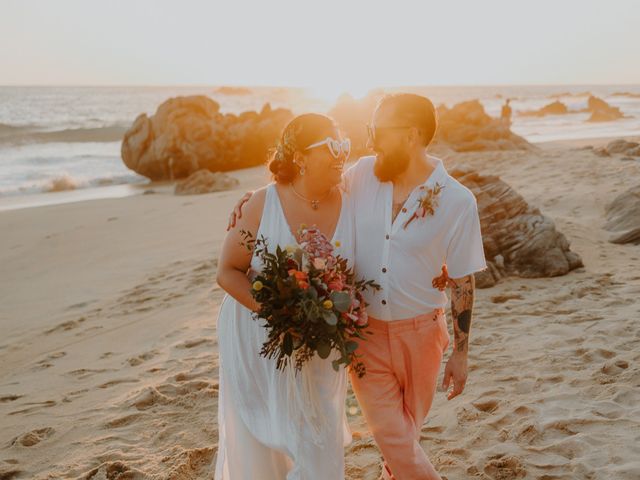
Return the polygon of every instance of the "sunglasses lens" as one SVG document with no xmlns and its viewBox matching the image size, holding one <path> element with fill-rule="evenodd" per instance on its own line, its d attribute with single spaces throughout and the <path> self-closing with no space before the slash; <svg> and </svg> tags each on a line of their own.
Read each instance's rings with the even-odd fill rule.
<svg viewBox="0 0 640 480">
<path fill-rule="evenodd" d="M 337 158 L 339 156 L 341 147 L 340 143 L 338 141 L 331 139 L 328 144 L 331 152 L 333 156 Z"/>
<path fill-rule="evenodd" d="M 351 147 L 351 143 L 350 139 L 345 139 L 342 143 L 342 150 L 344 153 L 346 158 L 348 158 L 350 153 Z"/>
</svg>

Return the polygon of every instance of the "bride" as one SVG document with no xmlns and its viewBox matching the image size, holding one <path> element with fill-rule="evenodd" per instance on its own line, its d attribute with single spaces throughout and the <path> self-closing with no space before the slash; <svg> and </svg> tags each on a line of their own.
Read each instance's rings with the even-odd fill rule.
<svg viewBox="0 0 640 480">
<path fill-rule="evenodd" d="M 243 243 L 243 231 L 252 233 L 252 238 L 265 237 L 270 249 L 280 246 L 295 245 L 298 241 L 295 234 L 301 224 L 314 225 L 336 245 L 336 253 L 353 263 L 354 235 L 353 216 L 349 202 L 340 186 L 343 166 L 350 149 L 350 140 L 342 140 L 332 118 L 317 114 L 304 114 L 293 119 L 285 128 L 269 167 L 275 181 L 256 191 L 244 207 L 236 225 L 226 234 L 218 264 L 217 282 L 227 293 L 221 305 L 217 326 L 220 355 L 220 382 L 218 404 L 219 443 L 214 480 L 287 480 L 344 479 L 344 447 L 352 440 L 345 413 L 347 381 L 345 368 L 335 371 L 332 366 L 333 355 L 323 360 L 316 355 L 297 375 L 290 366 L 284 371 L 276 370 L 275 359 L 264 358 L 259 353 L 267 337 L 264 320 L 251 318 L 260 308 L 250 293 L 249 270 L 261 271 L 259 260 Z"/>
</svg>

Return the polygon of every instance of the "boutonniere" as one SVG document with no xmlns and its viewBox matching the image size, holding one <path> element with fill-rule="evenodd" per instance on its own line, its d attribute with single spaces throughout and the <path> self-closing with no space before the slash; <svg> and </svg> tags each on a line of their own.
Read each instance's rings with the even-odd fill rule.
<svg viewBox="0 0 640 480">
<path fill-rule="evenodd" d="M 427 190 L 418 200 L 418 204 L 416 209 L 410 218 L 405 223 L 403 227 L 405 229 L 415 218 L 423 218 L 428 215 L 433 215 L 439 204 L 439 196 L 444 186 L 436 183 L 434 187 Z"/>
</svg>

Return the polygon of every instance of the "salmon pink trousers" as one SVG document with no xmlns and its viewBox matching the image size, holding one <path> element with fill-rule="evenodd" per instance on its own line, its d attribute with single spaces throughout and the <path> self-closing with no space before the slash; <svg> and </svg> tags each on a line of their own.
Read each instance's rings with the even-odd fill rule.
<svg viewBox="0 0 640 480">
<path fill-rule="evenodd" d="M 351 378 L 352 386 L 369 427 L 394 478 L 398 480 L 423 480 L 440 479 L 419 442 L 422 425 L 433 402 L 443 355 L 450 341 L 444 309 L 439 308 L 427 313 L 408 319 L 385 321 L 370 318 L 367 340 L 360 343 L 358 351 L 366 368 L 366 374 L 360 379 L 352 371 Z"/>
</svg>

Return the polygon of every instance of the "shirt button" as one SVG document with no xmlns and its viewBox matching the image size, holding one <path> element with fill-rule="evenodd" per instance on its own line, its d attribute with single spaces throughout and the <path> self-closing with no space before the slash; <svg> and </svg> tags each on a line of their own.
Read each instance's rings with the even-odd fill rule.
<svg viewBox="0 0 640 480">
<path fill-rule="evenodd" d="M 385 236 L 386 240 L 389 240 L 390 236 L 388 234 Z"/>
<path fill-rule="evenodd" d="M 405 213 L 407 212 L 407 209 L 406 208 L 402 208 L 402 212 Z"/>
<path fill-rule="evenodd" d="M 383 305 L 387 305 L 385 304 L 387 303 L 386 300 L 382 300 L 381 302 Z"/>
<path fill-rule="evenodd" d="M 386 273 L 387 271 L 387 269 L 383 267 L 382 269 L 382 273 Z"/>
</svg>

